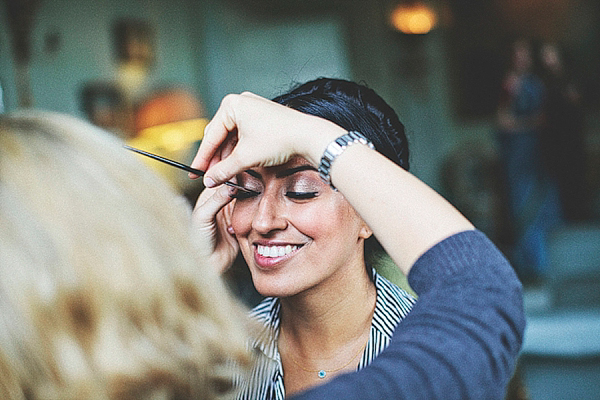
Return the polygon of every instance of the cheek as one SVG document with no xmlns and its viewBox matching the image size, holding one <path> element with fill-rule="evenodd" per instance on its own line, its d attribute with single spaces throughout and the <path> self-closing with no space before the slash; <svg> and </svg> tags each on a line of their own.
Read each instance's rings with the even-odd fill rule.
<svg viewBox="0 0 600 400">
<path fill-rule="evenodd" d="M 308 236 L 314 239 L 321 238 L 331 238 L 339 235 L 342 231 L 350 234 L 355 231 L 356 222 L 358 219 L 356 214 L 347 202 L 340 201 L 329 201 L 325 202 L 315 202 L 310 204 L 295 207 L 290 210 L 289 219 L 296 229 Z"/>
<path fill-rule="evenodd" d="M 318 201 L 301 204 L 296 204 L 290 203 L 285 209 L 285 214 L 284 218 L 297 230 L 304 235 L 313 238 L 322 237 L 324 236 L 329 237 L 334 233 L 339 235 L 341 230 L 351 236 L 361 228 L 360 219 L 353 208 L 344 200 L 335 200 L 333 201 Z M 232 215 L 231 223 L 237 237 L 243 237 L 249 234 L 252 229 L 253 217 L 258 206 L 256 202 L 235 203 Z"/>
<path fill-rule="evenodd" d="M 253 209 L 254 208 L 246 204 L 242 204 L 236 203 L 233 209 L 231 217 L 231 224 L 237 236 L 243 236 L 249 232 L 251 228 L 252 222 L 252 217 L 254 214 Z"/>
</svg>

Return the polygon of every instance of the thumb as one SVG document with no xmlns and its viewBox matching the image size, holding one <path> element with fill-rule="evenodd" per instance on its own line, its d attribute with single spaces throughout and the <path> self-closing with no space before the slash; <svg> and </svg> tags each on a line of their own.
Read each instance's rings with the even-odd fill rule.
<svg viewBox="0 0 600 400">
<path fill-rule="evenodd" d="M 210 225 L 219 211 L 227 204 L 231 202 L 232 198 L 229 196 L 230 192 L 230 188 L 226 186 L 222 186 L 214 189 L 208 188 L 204 189 L 197 201 L 196 205 L 193 212 L 193 221 L 199 226 Z"/>
<path fill-rule="evenodd" d="M 211 188 L 224 183 L 239 173 L 250 167 L 243 164 L 236 155 L 236 149 L 234 149 L 232 153 L 227 157 L 209 167 L 204 176 L 203 182 L 206 187 Z"/>
</svg>

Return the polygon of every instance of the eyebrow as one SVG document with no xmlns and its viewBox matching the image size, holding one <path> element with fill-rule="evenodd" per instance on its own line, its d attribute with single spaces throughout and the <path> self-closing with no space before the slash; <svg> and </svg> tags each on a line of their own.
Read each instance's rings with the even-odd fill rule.
<svg viewBox="0 0 600 400">
<path fill-rule="evenodd" d="M 290 176 L 296 173 L 307 170 L 317 171 L 317 169 L 311 165 L 305 164 L 306 165 L 302 165 L 295 167 L 283 170 L 276 173 L 276 178 L 281 178 L 285 177 Z"/>
<path fill-rule="evenodd" d="M 280 171 L 275 174 L 275 178 L 282 178 L 287 177 L 299 172 L 307 170 L 311 170 L 317 172 L 319 171 L 314 167 L 308 164 L 306 164 Z M 248 170 L 243 171 L 258 179 L 262 178 L 261 174 L 254 170 Z"/>
<path fill-rule="evenodd" d="M 258 179 L 259 179 L 263 176 L 257 172 L 253 170 L 248 169 L 243 172 L 247 173 L 252 176 Z"/>
</svg>

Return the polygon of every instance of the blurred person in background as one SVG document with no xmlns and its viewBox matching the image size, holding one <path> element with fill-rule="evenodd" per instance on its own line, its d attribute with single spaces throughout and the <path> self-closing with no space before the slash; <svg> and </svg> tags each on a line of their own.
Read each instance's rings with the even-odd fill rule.
<svg viewBox="0 0 600 400">
<path fill-rule="evenodd" d="M 233 398 L 231 361 L 241 368 L 247 365 L 245 313 L 227 292 L 218 275 L 197 259 L 189 228 L 190 207 L 127 151 L 113 135 L 87 123 L 59 114 L 24 111 L 0 116 L 0 399 L 210 399 Z"/>
<path fill-rule="evenodd" d="M 526 282 L 536 282 L 544 276 L 547 265 L 547 250 L 546 245 L 548 231 L 560 221 L 560 210 L 556 186 L 550 176 L 542 167 L 540 144 L 544 114 L 545 89 L 542 80 L 534 71 L 534 56 L 531 43 L 523 38 L 512 43 L 510 66 L 504 78 L 497 113 L 497 123 L 500 159 L 502 167 L 509 214 L 513 223 L 514 249 L 511 258 L 521 279 Z"/>
<path fill-rule="evenodd" d="M 541 46 L 540 53 L 541 76 L 546 88 L 546 96 L 544 106 L 544 123 L 541 141 L 543 163 L 544 167 L 557 183 L 563 215 L 567 221 L 581 221 L 590 217 L 589 202 L 586 179 L 586 159 L 584 129 L 584 118 L 581 94 L 577 85 L 565 64 L 563 54 L 559 46 L 553 43 L 545 43 Z"/>
</svg>

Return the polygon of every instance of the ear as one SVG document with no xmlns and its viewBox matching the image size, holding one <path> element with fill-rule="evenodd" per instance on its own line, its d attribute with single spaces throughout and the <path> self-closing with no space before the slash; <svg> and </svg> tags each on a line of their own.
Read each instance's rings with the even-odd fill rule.
<svg viewBox="0 0 600 400">
<path fill-rule="evenodd" d="M 234 200 L 224 206 L 222 210 L 225 221 L 227 225 L 227 226 L 231 226 L 231 224 L 232 216 L 235 204 L 235 200 Z"/>
<path fill-rule="evenodd" d="M 373 233 L 373 231 L 365 224 L 363 224 L 359 232 L 359 238 L 365 239 L 365 240 L 369 238 Z"/>
</svg>

